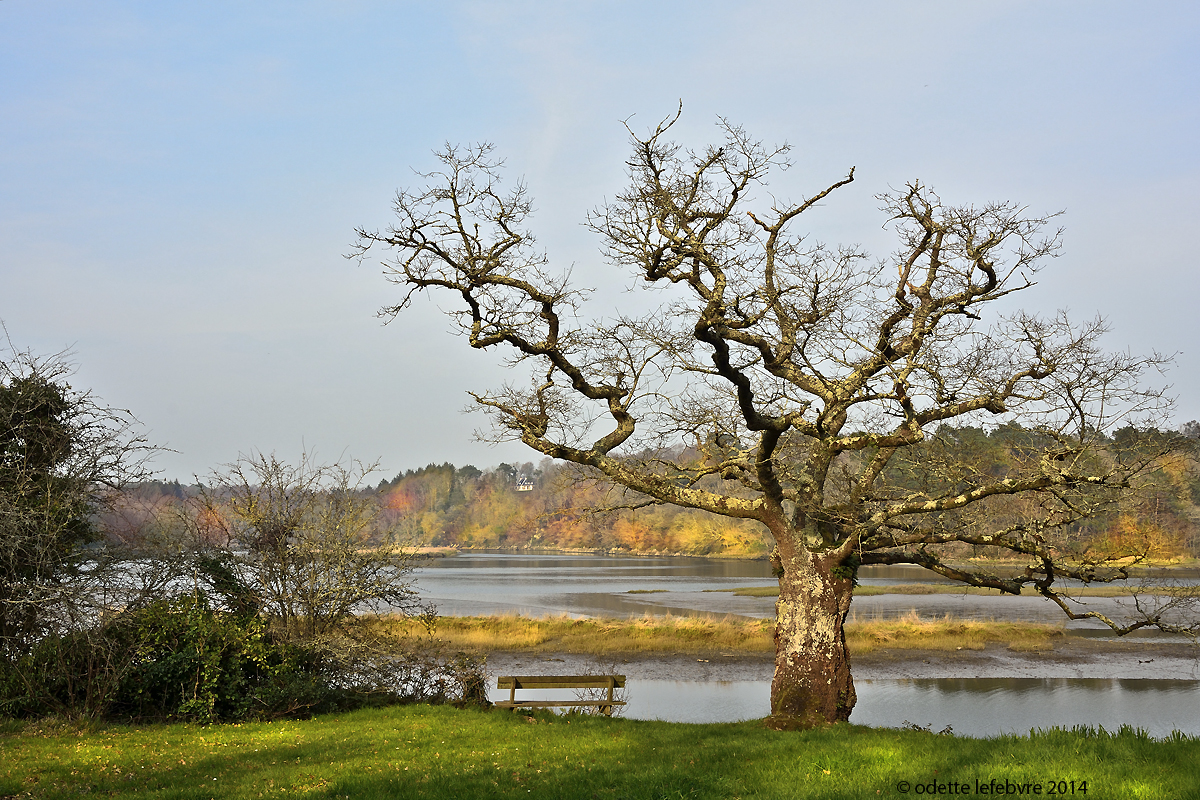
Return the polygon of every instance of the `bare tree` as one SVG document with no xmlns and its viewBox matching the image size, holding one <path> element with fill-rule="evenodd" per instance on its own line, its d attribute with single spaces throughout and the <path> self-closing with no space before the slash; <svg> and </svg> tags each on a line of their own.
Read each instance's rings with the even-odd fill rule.
<svg viewBox="0 0 1200 800">
<path fill-rule="evenodd" d="M 94 713 L 109 702 L 130 662 L 129 648 L 100 634 L 104 624 L 154 598 L 166 579 L 164 569 L 128 570 L 121 553 L 107 546 L 96 516 L 110 507 L 124 485 L 149 477 L 146 461 L 153 451 L 130 412 L 108 406 L 89 392 L 70 385 L 74 368 L 67 353 L 42 356 L 15 347 L 5 334 L 7 349 L 0 349 L 0 714 L 38 708 L 67 713 Z"/>
<path fill-rule="evenodd" d="M 787 167 L 788 146 L 769 149 L 722 119 L 723 143 L 696 152 L 667 141 L 671 118 L 643 137 L 632 134 L 628 189 L 588 217 L 609 261 L 667 298 L 652 314 L 588 322 L 581 317 L 586 294 L 550 268 L 525 227 L 532 205 L 524 184 L 505 191 L 491 146 L 445 147 L 424 189 L 398 192 L 395 224 L 382 233 L 359 229 L 358 258 L 377 245 L 392 250 L 386 274 L 407 291 L 384 315 L 397 315 L 424 289 L 444 289 L 462 299 L 452 317 L 474 348 L 508 347 L 509 363 L 532 366 L 532 385 L 472 395 L 493 419 L 496 439 L 517 439 L 547 456 L 581 465 L 628 490 L 630 503 L 668 503 L 761 522 L 774 538 L 773 564 L 780 579 L 772 717 L 782 727 L 848 719 L 855 700 L 843 628 L 860 564 L 914 564 L 959 581 L 1015 594 L 1030 584 L 1074 618 L 1095 617 L 1123 633 L 1144 625 L 1179 630 L 1172 603 L 1124 623 L 1078 608 L 1059 592 L 1060 579 L 1109 580 L 1121 575 L 1110 556 L 1070 545 L 1072 525 L 1117 503 L 1169 444 L 1135 440 L 1116 448 L 1107 430 L 1159 421 L 1170 406 L 1161 392 L 1141 389 L 1140 379 L 1167 359 L 1104 352 L 1097 343 L 1106 326 L 997 310 L 998 300 L 1033 287 L 1032 276 L 1059 247 L 1059 232 L 1017 205 L 949 206 L 920 182 L 880 197 L 900 243 L 892 256 L 875 261 L 855 247 L 828 248 L 794 232 L 798 218 L 854 179 L 854 171 L 808 198 L 791 204 L 754 195 L 772 170 Z M 949 436 L 932 436 L 946 424 L 978 425 L 989 419 L 1024 432 L 1001 475 L 981 468 Z M 1015 576 L 956 564 L 944 554 L 956 542 L 1021 557 L 1027 566 Z M 702 455 L 687 464 L 660 455 L 682 441 Z"/>
<path fill-rule="evenodd" d="M 149 477 L 146 460 L 152 452 L 130 412 L 106 406 L 87 391 L 74 388 L 68 383 L 74 369 L 65 353 L 42 357 L 13 347 L 10 341 L 8 352 L 0 351 L 0 656 L 16 657 L 45 637 L 91 624 L 106 609 L 103 598 L 113 563 L 97 548 L 101 535 L 93 523 L 95 514 L 109 505 L 124 484 Z"/>
<path fill-rule="evenodd" d="M 316 464 L 307 453 L 296 466 L 272 456 L 259 453 L 244 457 L 213 474 L 201 494 L 198 521 L 205 539 L 231 548 L 242 584 L 261 599 L 261 613 L 273 622 L 282 638 L 312 641 L 342 632 L 355 622 L 357 612 L 371 610 L 413 614 L 431 614 L 419 600 L 409 578 L 412 548 L 406 548 L 393 527 L 383 524 L 380 504 L 373 493 L 361 490 L 362 479 L 373 471 L 373 465 Z"/>
</svg>

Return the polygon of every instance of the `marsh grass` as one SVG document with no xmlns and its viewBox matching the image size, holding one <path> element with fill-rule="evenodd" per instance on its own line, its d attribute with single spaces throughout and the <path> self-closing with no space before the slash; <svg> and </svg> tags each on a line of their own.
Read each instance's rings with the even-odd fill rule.
<svg viewBox="0 0 1200 800">
<path fill-rule="evenodd" d="M 312 720 L 201 727 L 192 725 L 44 727 L 0 726 L 0 796 L 43 798 L 94 796 L 121 798 L 270 798 L 301 797 L 337 799 L 476 798 L 868 798 L 900 796 L 897 785 L 980 781 L 1043 786 L 1052 781 L 1087 782 L 1086 797 L 1137 798 L 1190 797 L 1200 782 L 1200 741 L 1182 735 L 1156 742 L 1140 731 L 1060 730 L 991 739 L 972 739 L 924 732 L 840 725 L 803 732 L 771 732 L 758 721 L 702 725 L 455 709 L 444 706 L 404 706 L 317 717 Z"/>
<path fill-rule="evenodd" d="M 1014 651 L 1039 651 L 1048 650 L 1065 635 L 1065 629 L 1060 625 L 1020 622 L 961 620 L 946 616 L 940 619 L 922 619 L 915 611 L 896 619 L 864 621 L 850 620 L 846 626 L 847 642 L 852 654 L 860 654 L 880 649 L 955 651 L 962 650 L 984 650 L 989 643 L 1002 643 Z"/>
<path fill-rule="evenodd" d="M 448 617 L 439 619 L 436 634 L 449 647 L 486 651 L 562 652 L 601 655 L 616 653 L 653 655 L 715 653 L 764 654 L 774 652 L 774 621 L 696 616 L 684 617 L 646 617 L 630 620 L 574 619 L 566 617 L 529 618 L 512 615 L 487 617 Z M 981 650 L 994 641 L 1005 644 L 1014 650 L 1047 650 L 1064 634 L 1061 626 L 1033 623 L 920 618 L 914 610 L 901 618 L 889 620 L 850 620 L 846 627 L 848 644 L 853 655 L 878 649 Z M 380 624 L 403 627 L 414 623 L 403 619 L 385 618 Z"/>
<path fill-rule="evenodd" d="M 512 615 L 486 617 L 448 617 L 438 619 L 436 636 L 449 646 L 494 651 L 566 652 L 602 655 L 617 652 L 632 654 L 677 653 L 695 653 L 721 651 L 752 652 L 773 652 L 773 621 L 694 616 L 682 617 L 649 617 L 627 620 L 557 617 L 529 618 Z M 404 626 L 412 624 L 403 619 L 388 619 L 387 624 Z"/>
</svg>

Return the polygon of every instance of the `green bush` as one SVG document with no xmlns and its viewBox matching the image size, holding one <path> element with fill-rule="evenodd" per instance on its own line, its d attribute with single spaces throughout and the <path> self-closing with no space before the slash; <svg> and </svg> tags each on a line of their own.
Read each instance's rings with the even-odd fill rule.
<svg viewBox="0 0 1200 800">
<path fill-rule="evenodd" d="M 273 648 L 258 617 L 213 612 L 203 594 L 154 602 L 138 615 L 136 622 L 136 644 L 132 657 L 133 666 L 125 677 L 114 710 L 131 717 L 163 719 L 178 718 L 204 722 L 245 718 L 251 710 L 254 688 L 268 671 Z"/>
<path fill-rule="evenodd" d="M 343 637 L 299 642 L 276 639 L 265 619 L 251 612 L 213 609 L 207 596 L 200 592 L 157 600 L 141 610 L 126 613 L 94 628 L 62 637 L 46 637 L 29 654 L 16 661 L 0 661 L 0 715 L 31 718 L 48 714 L 145 720 L 182 720 L 206 723 L 299 716 L 402 702 L 487 703 L 481 659 L 460 653 L 447 656 L 429 642 L 380 637 Z"/>
<path fill-rule="evenodd" d="M 102 634 L 90 630 L 43 637 L 28 653 L 12 659 L 0 659 L 0 714 L 13 717 L 28 717 L 49 715 L 76 716 L 99 716 L 108 708 L 114 695 L 119 691 L 122 664 L 127 663 L 128 647 L 122 647 L 120 631 L 112 626 Z"/>
</svg>

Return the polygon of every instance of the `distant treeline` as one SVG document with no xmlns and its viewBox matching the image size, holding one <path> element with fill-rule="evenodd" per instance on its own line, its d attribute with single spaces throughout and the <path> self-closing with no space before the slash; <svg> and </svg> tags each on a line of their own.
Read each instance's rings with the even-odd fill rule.
<svg viewBox="0 0 1200 800">
<path fill-rule="evenodd" d="M 408 470 L 361 492 L 375 495 L 386 510 L 383 519 L 399 528 L 408 540 L 422 544 L 474 548 L 556 548 L 700 555 L 765 556 L 770 549 L 768 532 L 756 522 L 725 518 L 700 511 L 664 505 L 620 509 L 614 506 L 635 504 L 639 498 L 624 497 L 614 487 L 578 473 L 574 467 L 544 460 L 540 463 L 506 464 L 483 470 L 472 465 L 434 464 Z M 1200 555 L 1200 471 L 1196 448 L 1161 459 L 1137 494 L 1101 514 L 1073 525 L 1070 533 L 1076 541 L 1111 549 L 1150 547 L 1158 557 Z M 960 457 L 967 452 L 973 471 L 999 478 L 1015 468 L 1036 434 L 1015 424 L 991 429 L 943 426 L 929 438 L 929 453 L 940 446 L 952 448 Z M 126 540 L 142 537 L 153 521 L 196 490 L 176 482 L 155 482 L 137 485 L 127 505 L 103 521 L 110 537 Z M 892 487 L 929 491 L 929 474 L 918 461 L 893 465 L 884 476 Z M 734 485 L 714 475 L 703 479 L 707 488 L 736 492 Z M 1190 425 L 1181 434 L 1196 442 L 1200 426 Z M 695 454 L 681 447 L 673 456 L 684 463 Z M 1112 436 L 1115 449 L 1131 431 Z M 982 555 L 963 547 L 962 556 Z"/>
<path fill-rule="evenodd" d="M 388 509 L 399 516 L 412 534 L 428 544 L 473 547 L 534 547 L 598 549 L 711 555 L 720 554 L 746 556 L 765 555 L 768 551 L 766 531 L 753 522 L 723 518 L 704 512 L 672 506 L 653 506 L 635 510 L 597 511 L 626 501 L 606 484 L 579 478 L 571 467 L 555 464 L 546 458 L 537 469 L 531 462 L 518 465 L 502 464 L 486 472 L 470 465 L 458 468 L 448 463 L 405 472 L 377 487 Z M 518 491 L 518 483 L 523 481 L 529 491 Z"/>
</svg>

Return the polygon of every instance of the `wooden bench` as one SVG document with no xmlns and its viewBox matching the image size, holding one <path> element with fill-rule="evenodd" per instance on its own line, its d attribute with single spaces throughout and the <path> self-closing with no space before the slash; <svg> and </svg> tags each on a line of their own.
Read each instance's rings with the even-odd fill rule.
<svg viewBox="0 0 1200 800">
<path fill-rule="evenodd" d="M 614 689 L 625 688 L 625 675 L 585 675 L 583 676 L 504 676 L 498 678 L 497 689 L 510 689 L 509 700 L 493 703 L 496 707 L 513 709 L 520 708 L 572 707 L 597 707 L 603 714 L 611 716 L 614 706 L 625 705 L 625 701 L 613 700 Z M 565 700 L 559 701 L 537 700 L 517 700 L 515 696 L 518 689 L 607 689 L 607 699 L 597 700 Z"/>
</svg>

